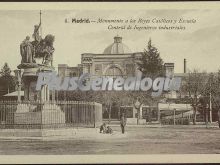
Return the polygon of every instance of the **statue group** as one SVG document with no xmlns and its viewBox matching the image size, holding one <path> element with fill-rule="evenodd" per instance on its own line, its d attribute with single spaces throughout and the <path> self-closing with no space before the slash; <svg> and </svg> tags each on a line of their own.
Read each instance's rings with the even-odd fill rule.
<svg viewBox="0 0 220 165">
<path fill-rule="evenodd" d="M 34 39 L 35 40 L 31 42 L 29 37 L 28 35 L 20 45 L 20 53 L 22 58 L 21 63 L 22 64 L 32 64 L 36 63 L 36 58 L 42 58 L 42 64 L 48 66 L 52 66 L 53 54 L 54 50 L 53 44 L 55 37 L 49 33 L 43 40 L 39 33 L 39 31 L 41 24 L 34 26 L 34 32 L 32 36 Z"/>
</svg>

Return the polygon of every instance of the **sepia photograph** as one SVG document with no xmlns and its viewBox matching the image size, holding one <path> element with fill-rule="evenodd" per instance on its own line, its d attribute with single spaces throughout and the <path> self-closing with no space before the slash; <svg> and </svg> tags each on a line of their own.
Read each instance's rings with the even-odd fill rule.
<svg viewBox="0 0 220 165">
<path fill-rule="evenodd" d="M 51 4 L 45 3 L 18 4 L 13 6 L 9 3 L 4 3 L 0 9 L 0 143 L 0 156 L 27 156 L 26 163 L 29 156 L 55 156 L 53 162 L 56 163 L 55 158 L 67 155 L 82 157 L 78 162 L 90 163 L 89 159 L 83 157 L 99 156 L 99 162 L 104 163 L 114 162 L 114 156 L 122 156 L 121 160 L 117 159 L 120 163 L 129 162 L 130 155 L 134 159 L 130 162 L 141 162 L 136 156 L 140 155 L 145 156 L 186 155 L 211 154 L 217 157 L 220 151 L 220 97 L 220 3 L 216 2 L 208 7 L 200 2 L 189 7 L 177 5 L 169 7 L 165 4 L 161 7 L 151 3 L 96 3 L 87 5 L 80 3 L 55 3 Z M 113 161 L 104 158 L 106 156 L 112 156 Z M 44 6 L 48 5 L 48 9 Z"/>
</svg>

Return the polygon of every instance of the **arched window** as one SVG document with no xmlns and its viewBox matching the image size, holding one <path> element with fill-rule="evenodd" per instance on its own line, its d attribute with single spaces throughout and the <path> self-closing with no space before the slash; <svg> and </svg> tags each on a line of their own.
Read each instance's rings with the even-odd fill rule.
<svg viewBox="0 0 220 165">
<path fill-rule="evenodd" d="M 123 74 L 121 70 L 122 69 L 120 69 L 116 66 L 112 65 L 114 66 L 109 67 L 106 71 L 105 76 L 113 77 L 114 78 L 123 76 Z"/>
</svg>

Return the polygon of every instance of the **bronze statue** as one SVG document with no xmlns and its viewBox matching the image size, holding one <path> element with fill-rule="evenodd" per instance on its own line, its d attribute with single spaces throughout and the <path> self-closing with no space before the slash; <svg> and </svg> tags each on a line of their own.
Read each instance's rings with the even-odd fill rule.
<svg viewBox="0 0 220 165">
<path fill-rule="evenodd" d="M 28 35 L 26 38 L 21 44 L 20 47 L 20 53 L 22 57 L 21 64 L 22 64 L 21 67 L 30 67 L 38 65 L 39 64 L 34 64 L 32 63 L 36 63 L 35 60 L 37 58 L 42 58 L 42 64 L 48 66 L 52 65 L 53 55 L 54 49 L 53 44 L 55 37 L 49 33 L 43 40 L 39 32 L 41 25 L 41 11 L 40 13 L 40 21 L 39 25 L 35 25 L 34 28 L 34 32 L 32 36 L 34 40 L 35 41 L 30 42 L 30 38 Z"/>
<path fill-rule="evenodd" d="M 54 39 L 55 37 L 53 35 L 49 34 L 44 38 L 46 39 L 41 40 L 39 44 L 35 46 L 35 58 L 43 58 L 42 64 L 46 65 L 50 65 L 51 62 L 52 64 L 53 54 L 54 50 L 55 50 L 53 46 Z"/>
<path fill-rule="evenodd" d="M 34 28 L 34 32 L 32 36 L 33 37 L 35 41 L 39 43 L 41 41 L 41 37 L 39 33 L 39 28 L 40 30 L 41 22 L 39 25 L 35 25 Z"/>
<path fill-rule="evenodd" d="M 20 53 L 22 57 L 21 63 L 35 63 L 35 60 L 33 58 L 34 51 L 33 46 L 29 40 L 31 39 L 29 38 L 31 37 L 27 36 L 24 41 L 20 44 Z"/>
</svg>

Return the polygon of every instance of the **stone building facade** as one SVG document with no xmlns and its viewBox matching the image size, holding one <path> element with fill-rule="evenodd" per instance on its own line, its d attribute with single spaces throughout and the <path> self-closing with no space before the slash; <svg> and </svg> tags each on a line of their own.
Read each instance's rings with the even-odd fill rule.
<svg viewBox="0 0 220 165">
<path fill-rule="evenodd" d="M 89 73 L 93 75 L 104 76 L 114 76 L 112 77 L 119 76 L 132 76 L 134 75 L 136 70 L 137 70 L 137 61 L 139 61 L 141 57 L 141 52 L 137 52 L 133 53 L 131 51 L 126 45 L 122 43 L 122 37 L 118 36 L 114 37 L 114 42 L 107 47 L 102 54 L 98 54 L 86 53 L 82 54 L 81 58 L 81 62 L 83 69 L 83 73 Z"/>
<path fill-rule="evenodd" d="M 60 76 L 79 76 L 83 73 L 90 73 L 91 75 L 102 76 L 112 76 L 110 77 L 124 76 L 122 77 L 134 76 L 138 69 L 138 64 L 137 64 L 140 60 L 142 56 L 142 52 L 132 52 L 129 47 L 124 44 L 121 36 L 115 36 L 112 44 L 111 44 L 104 49 L 103 53 L 99 54 L 89 53 L 85 53 L 81 54 L 81 63 L 76 67 L 70 67 L 65 64 L 58 64 L 58 72 Z M 155 120 L 159 120 L 158 117 L 157 107 L 150 107 L 147 105 L 143 105 L 141 108 L 140 116 L 144 123 L 146 120 L 144 118 L 149 110 L 152 111 L 153 116 L 152 116 Z M 133 123 L 137 123 L 137 111 L 134 107 L 125 105 L 120 109 L 125 109 L 128 114 L 128 122 Z M 165 63 L 164 65 L 166 72 L 166 76 L 173 77 L 174 73 L 174 63 Z M 168 97 L 172 97 L 172 94 L 169 94 Z"/>
</svg>

